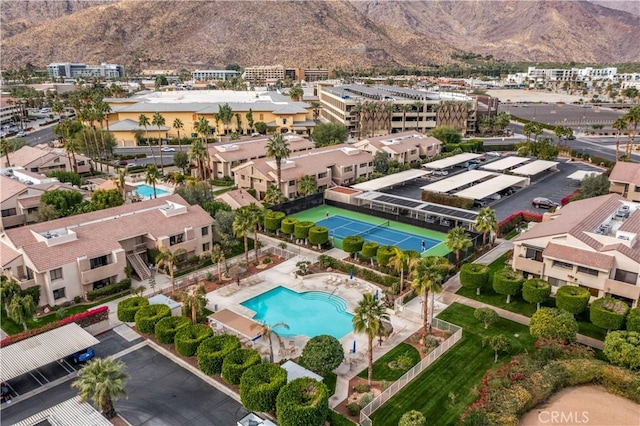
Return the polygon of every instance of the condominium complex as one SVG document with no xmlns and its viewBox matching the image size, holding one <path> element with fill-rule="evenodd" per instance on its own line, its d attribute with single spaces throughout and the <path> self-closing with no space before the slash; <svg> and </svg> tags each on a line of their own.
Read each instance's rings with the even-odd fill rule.
<svg viewBox="0 0 640 426">
<path fill-rule="evenodd" d="M 257 66 L 246 68 L 243 76 L 244 80 L 254 85 L 270 85 L 274 84 L 279 80 L 283 80 L 288 78 L 294 81 L 301 81 L 312 82 L 326 80 L 330 77 L 330 73 L 328 69 L 320 68 L 288 68 L 281 65 L 274 65 L 272 66 Z"/>
<path fill-rule="evenodd" d="M 506 82 L 523 86 L 534 88 L 546 87 L 548 85 L 553 85 L 557 86 L 567 82 L 590 87 L 594 81 L 606 81 L 613 82 L 618 81 L 619 77 L 616 67 L 598 68 L 589 67 L 583 68 L 577 68 L 563 69 L 559 68 L 553 69 L 542 69 L 534 67 L 529 67 L 527 72 L 510 74 L 506 77 Z"/>
<path fill-rule="evenodd" d="M 394 134 L 364 139 L 354 144 L 355 147 L 368 152 L 375 156 L 379 152 L 383 152 L 388 156 L 390 160 L 402 163 L 409 163 L 419 161 L 421 156 L 426 157 L 432 157 L 440 153 L 442 142 L 433 137 L 425 135 L 415 131 L 408 131 Z"/>
<path fill-rule="evenodd" d="M 631 201 L 640 202 L 640 164 L 627 162 L 617 162 L 611 172 L 609 177 L 610 187 L 610 192 L 620 194 L 628 200 Z"/>
<path fill-rule="evenodd" d="M 228 80 L 234 77 L 239 77 L 240 73 L 235 70 L 196 70 L 191 73 L 192 75 L 192 79 L 197 81 L 202 80 L 214 80 L 223 81 Z"/>
<path fill-rule="evenodd" d="M 48 73 L 51 78 L 65 78 L 88 77 L 121 78 L 125 76 L 124 68 L 122 65 L 114 64 L 102 63 L 99 65 L 90 65 L 78 63 L 68 63 L 52 63 L 48 65 Z"/>
<path fill-rule="evenodd" d="M 144 279 L 150 277 L 148 250 L 164 248 L 174 251 L 183 248 L 186 252 L 185 258 L 196 256 L 211 249 L 213 233 L 213 218 L 199 206 L 191 206 L 176 194 L 165 197 L 7 230 L 0 237 L 0 255 L 3 272 L 16 278 L 22 289 L 38 285 L 41 290 L 40 305 L 58 305 L 72 300 L 77 296 L 84 297 L 86 292 L 126 278 L 125 269 L 127 265 L 132 267 L 137 277 Z"/>
<path fill-rule="evenodd" d="M 58 170 L 74 171 L 81 174 L 90 173 L 92 165 L 89 158 L 77 153 L 75 155 L 75 168 L 73 162 L 74 157 L 70 156 L 61 149 L 54 149 L 48 148 L 42 149 L 26 145 L 18 150 L 9 154 L 10 165 L 6 163 L 6 159 L 4 155 L 2 161 L 3 167 L 21 167 L 28 171 L 35 173 L 44 174 Z"/>
</svg>

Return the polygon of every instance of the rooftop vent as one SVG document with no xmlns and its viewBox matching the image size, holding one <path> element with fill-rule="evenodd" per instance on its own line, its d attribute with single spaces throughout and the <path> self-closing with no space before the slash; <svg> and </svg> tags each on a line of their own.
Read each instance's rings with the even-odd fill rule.
<svg viewBox="0 0 640 426">
<path fill-rule="evenodd" d="M 351 156 L 352 155 L 356 155 L 360 153 L 360 150 L 356 148 L 346 147 L 345 147 L 341 149 L 344 153 Z"/>
<path fill-rule="evenodd" d="M 237 151 L 241 148 L 236 144 L 226 144 L 224 145 L 220 145 L 216 147 L 218 151 L 222 152 L 226 152 Z"/>
</svg>

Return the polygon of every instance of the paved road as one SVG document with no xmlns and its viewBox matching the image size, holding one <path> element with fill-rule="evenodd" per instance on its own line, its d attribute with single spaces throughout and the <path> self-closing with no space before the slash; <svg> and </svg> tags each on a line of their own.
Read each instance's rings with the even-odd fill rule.
<svg viewBox="0 0 640 426">
<path fill-rule="evenodd" d="M 574 128 L 574 131 L 579 128 L 583 130 L 590 129 L 592 124 L 603 124 L 605 129 L 611 129 L 611 124 L 618 118 L 622 116 L 626 112 L 594 106 L 585 107 L 581 106 L 567 104 L 561 105 L 553 104 L 530 104 L 526 107 L 516 104 L 501 104 L 499 110 L 509 113 L 511 115 L 552 125 L 566 125 Z"/>
<path fill-rule="evenodd" d="M 158 149 L 155 145 L 152 150 L 149 146 L 141 146 L 139 147 L 118 147 L 114 148 L 114 154 L 121 155 L 132 155 L 141 154 L 152 155 L 150 154 L 158 155 Z M 174 148 L 176 152 L 181 151 L 188 152 L 190 145 L 168 145 L 166 146 Z M 167 152 L 162 155 L 168 156 L 172 156 L 175 152 Z"/>
</svg>

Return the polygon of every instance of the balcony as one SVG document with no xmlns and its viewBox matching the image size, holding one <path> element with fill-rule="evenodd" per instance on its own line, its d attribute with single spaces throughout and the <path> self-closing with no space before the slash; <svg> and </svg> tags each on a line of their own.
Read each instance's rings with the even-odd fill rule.
<svg viewBox="0 0 640 426">
<path fill-rule="evenodd" d="M 111 263 L 107 265 L 84 271 L 81 271 L 81 280 L 83 285 L 89 284 L 102 279 L 108 278 L 112 276 L 124 273 L 124 263 Z"/>
<path fill-rule="evenodd" d="M 612 279 L 606 279 L 605 284 L 605 291 L 613 294 L 631 299 L 638 299 L 640 296 L 640 286 Z"/>
<path fill-rule="evenodd" d="M 513 266 L 517 270 L 522 271 L 541 276 L 543 272 L 544 266 L 543 262 L 532 259 L 519 256 L 515 256 Z"/>
</svg>

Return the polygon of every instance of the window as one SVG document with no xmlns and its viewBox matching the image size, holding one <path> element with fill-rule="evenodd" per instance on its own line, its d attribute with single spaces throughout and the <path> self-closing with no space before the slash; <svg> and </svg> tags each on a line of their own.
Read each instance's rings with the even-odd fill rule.
<svg viewBox="0 0 640 426">
<path fill-rule="evenodd" d="M 577 268 L 577 272 L 578 272 L 595 276 L 598 276 L 599 272 L 597 270 L 581 266 L 578 266 Z"/>
<path fill-rule="evenodd" d="M 287 123 L 287 118 L 282 118 L 282 121 L 285 126 Z"/>
<path fill-rule="evenodd" d="M 209 228 L 207 225 L 206 227 L 202 227 L 201 230 L 201 235 L 203 236 L 207 236 L 209 233 Z"/>
<path fill-rule="evenodd" d="M 553 260 L 552 266 L 566 269 L 573 269 L 573 265 L 569 263 L 564 262 L 555 260 Z"/>
<path fill-rule="evenodd" d="M 259 114 L 259 120 L 262 121 L 264 120 L 264 114 Z"/>
<path fill-rule="evenodd" d="M 640 192 L 640 185 L 636 185 L 634 189 L 634 192 Z"/>
<path fill-rule="evenodd" d="M 9 209 L 5 209 L 1 211 L 2 218 L 3 217 L 7 217 L 16 215 L 17 213 L 15 208 L 11 208 Z"/>
<path fill-rule="evenodd" d="M 373 162 L 369 162 L 368 165 L 370 167 L 374 166 L 373 165 Z"/>
<path fill-rule="evenodd" d="M 367 167 L 367 163 L 363 163 L 358 166 L 361 168 L 365 168 Z"/>
<path fill-rule="evenodd" d="M 172 246 L 183 242 L 184 240 L 184 234 L 179 234 L 170 237 L 170 246 Z"/>
<path fill-rule="evenodd" d="M 53 282 L 53 280 L 61 279 L 63 278 L 62 269 L 63 268 L 58 268 L 50 271 L 50 278 Z"/>
<path fill-rule="evenodd" d="M 202 246 L 202 251 L 204 252 L 208 252 L 210 249 L 210 243 L 204 243 Z"/>
<path fill-rule="evenodd" d="M 414 155 L 417 154 L 417 149 L 414 149 L 410 151 L 410 155 Z"/>
<path fill-rule="evenodd" d="M 353 170 L 353 166 L 346 166 L 348 167 L 343 167 L 343 172 L 348 173 L 348 172 L 352 172 Z"/>
<path fill-rule="evenodd" d="M 548 277 L 548 280 L 549 282 L 552 286 L 561 287 L 567 284 L 567 281 L 558 279 L 553 277 Z"/>
<path fill-rule="evenodd" d="M 543 250 L 535 248 L 527 247 L 526 248 L 525 258 L 530 259 L 532 259 L 536 261 L 542 262 L 542 251 Z"/>
<path fill-rule="evenodd" d="M 97 258 L 90 259 L 90 268 L 93 269 L 101 267 L 109 264 L 108 257 L 106 254 L 105 256 L 95 257 Z"/>
<path fill-rule="evenodd" d="M 64 287 L 59 289 L 53 290 L 53 296 L 54 300 L 55 300 L 66 297 L 65 296 L 65 289 Z"/>
<path fill-rule="evenodd" d="M 294 186 L 296 183 L 296 181 L 294 180 L 290 180 L 288 183 L 289 186 Z"/>
<path fill-rule="evenodd" d="M 85 165 L 85 161 L 78 161 L 77 164 L 79 166 L 83 166 Z"/>
<path fill-rule="evenodd" d="M 599 295 L 599 290 L 595 288 L 587 287 L 589 286 L 579 285 L 579 287 L 586 289 L 587 289 L 592 297 L 596 297 L 596 299 Z"/>
<path fill-rule="evenodd" d="M 319 173 L 318 175 L 318 179 L 322 179 L 327 177 L 327 172 L 322 172 L 324 173 Z"/>
<path fill-rule="evenodd" d="M 634 285 L 636 284 L 638 278 L 638 274 L 633 272 L 620 269 L 617 269 L 615 273 L 614 280 Z"/>
</svg>

